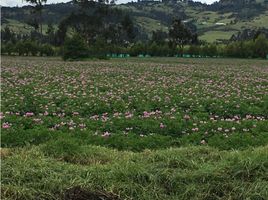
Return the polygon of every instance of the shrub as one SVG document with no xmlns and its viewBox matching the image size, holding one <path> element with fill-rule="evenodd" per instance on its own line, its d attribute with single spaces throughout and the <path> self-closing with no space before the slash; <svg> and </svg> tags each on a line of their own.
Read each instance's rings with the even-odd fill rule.
<svg viewBox="0 0 268 200">
<path fill-rule="evenodd" d="M 196 45 L 191 45 L 189 48 L 187 53 L 191 55 L 199 55 L 200 53 L 200 47 Z"/>
<path fill-rule="evenodd" d="M 140 54 L 145 54 L 147 53 L 146 46 L 146 45 L 140 42 L 139 42 L 135 44 L 131 47 L 129 52 L 131 56 L 138 56 Z"/>
<path fill-rule="evenodd" d="M 27 40 L 25 41 L 19 41 L 16 45 L 16 50 L 19 55 L 24 55 L 28 56 L 30 53 L 32 56 L 36 56 L 38 54 L 39 50 L 39 45 L 34 41 Z"/>
<path fill-rule="evenodd" d="M 6 54 L 11 55 L 14 51 L 14 44 L 13 44 L 10 42 L 9 41 L 6 45 L 2 45 L 1 48 L 2 54 L 4 53 L 8 53 Z"/>
<path fill-rule="evenodd" d="M 28 55 L 28 51 L 25 46 L 25 43 L 21 41 L 19 41 L 18 43 L 17 41 L 16 48 L 16 49 L 19 55 L 21 56 L 26 54 L 27 55 Z"/>
<path fill-rule="evenodd" d="M 265 36 L 265 35 L 260 34 L 262 35 L 259 35 L 254 42 L 254 56 L 258 58 L 265 58 L 267 53 L 268 53 L 268 42 Z"/>
<path fill-rule="evenodd" d="M 39 44 L 38 46 L 37 42 L 33 41 L 26 41 L 25 44 L 25 46 L 29 53 L 31 53 L 32 56 L 36 56 L 38 54 L 39 50 Z"/>
<path fill-rule="evenodd" d="M 55 54 L 54 50 L 52 46 L 48 44 L 45 44 L 41 46 L 40 51 L 40 55 L 53 56 Z"/>
</svg>

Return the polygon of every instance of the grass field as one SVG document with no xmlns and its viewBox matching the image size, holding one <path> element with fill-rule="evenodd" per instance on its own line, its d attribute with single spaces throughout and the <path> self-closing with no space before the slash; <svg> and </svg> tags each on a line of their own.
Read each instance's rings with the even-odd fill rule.
<svg viewBox="0 0 268 200">
<path fill-rule="evenodd" d="M 205 41 L 213 43 L 214 41 L 219 40 L 227 40 L 231 38 L 231 36 L 236 32 L 229 31 L 223 32 L 225 31 L 209 31 L 207 32 L 206 32 L 202 35 L 200 37 L 201 40 L 205 40 Z"/>
<path fill-rule="evenodd" d="M 264 60 L 210 59 L 144 58 L 115 59 L 100 61 L 96 60 L 79 62 L 64 62 L 57 58 L 2 57 L 1 91 L 2 95 L 1 110 L 1 199 L 18 200 L 54 199 L 75 200 L 153 199 L 167 200 L 190 199 L 238 199 L 268 199 L 268 62 Z"/>
</svg>

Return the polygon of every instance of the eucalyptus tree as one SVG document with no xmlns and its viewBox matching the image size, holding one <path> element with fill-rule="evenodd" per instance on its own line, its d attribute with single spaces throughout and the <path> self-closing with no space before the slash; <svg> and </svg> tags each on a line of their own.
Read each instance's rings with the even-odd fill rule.
<svg viewBox="0 0 268 200">
<path fill-rule="evenodd" d="M 47 1 L 48 0 L 24 0 L 27 2 L 33 5 L 34 6 L 33 9 L 33 14 L 34 14 L 36 18 L 35 20 L 40 26 L 40 32 L 42 35 L 42 13 L 44 5 Z"/>
<path fill-rule="evenodd" d="M 131 42 L 135 38 L 133 23 L 131 18 L 123 11 L 113 6 L 115 2 L 114 0 L 99 0 L 95 1 L 91 0 L 73 0 L 74 5 L 76 5 L 78 9 L 72 13 L 60 23 L 57 34 L 62 36 L 58 39 L 65 38 L 67 30 L 71 29 L 70 33 L 76 32 L 83 37 L 86 42 L 90 45 L 94 44 L 98 41 L 102 40 L 108 44 L 121 44 Z"/>
</svg>

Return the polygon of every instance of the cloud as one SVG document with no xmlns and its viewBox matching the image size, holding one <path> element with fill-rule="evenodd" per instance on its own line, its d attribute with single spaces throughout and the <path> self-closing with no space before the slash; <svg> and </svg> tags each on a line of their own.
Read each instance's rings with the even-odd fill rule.
<svg viewBox="0 0 268 200">
<path fill-rule="evenodd" d="M 21 0 L 1 0 L 1 6 L 6 6 L 11 7 L 20 6 L 29 5 L 29 3 L 28 3 L 24 0 L 25 1 Z M 49 4 L 63 2 L 67 2 L 71 0 L 47 0 L 47 3 L 45 4 Z"/>
<path fill-rule="evenodd" d="M 21 1 L 15 0 L 2 0 L 1 2 L 1 6 L 10 6 L 8 7 L 19 6 L 26 5 L 26 3 Z"/>
<path fill-rule="evenodd" d="M 5 6 L 12 7 L 19 6 L 30 5 L 24 0 L 24 1 L 22 0 L 1 0 L 1 6 Z M 71 0 L 48 0 L 47 3 L 47 4 L 63 2 L 67 2 Z M 210 4 L 216 1 L 217 0 L 195 0 L 197 1 L 201 1 L 199 2 Z M 118 0 L 118 3 L 125 3 L 130 1 L 132 0 Z"/>
</svg>

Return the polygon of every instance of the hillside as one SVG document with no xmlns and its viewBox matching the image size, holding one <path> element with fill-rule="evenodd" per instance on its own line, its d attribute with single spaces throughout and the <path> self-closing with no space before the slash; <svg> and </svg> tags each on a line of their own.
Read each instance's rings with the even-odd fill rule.
<svg viewBox="0 0 268 200">
<path fill-rule="evenodd" d="M 200 39 L 210 42 L 221 40 L 230 39 L 233 34 L 236 34 L 244 29 L 256 29 L 264 27 L 268 27 L 268 1 L 262 0 L 240 0 L 235 2 L 228 0 L 221 0 L 220 2 L 209 5 L 195 2 L 179 1 L 165 1 L 161 2 L 149 1 L 144 1 L 118 5 L 115 6 L 127 12 L 132 16 L 136 26 L 140 31 L 140 39 L 149 39 L 153 30 L 161 30 L 167 33 L 171 20 L 175 17 L 182 19 L 183 21 L 191 26 L 196 28 Z M 33 28 L 27 24 L 31 18 L 31 6 L 27 6 L 20 8 L 12 8 L 2 7 L 2 29 L 6 26 L 17 32 L 26 33 L 30 32 Z M 57 4 L 46 5 L 43 12 L 44 24 L 44 29 L 46 29 L 48 23 L 52 23 L 56 28 L 58 23 L 72 12 L 78 8 L 71 3 L 61 3 Z"/>
</svg>

